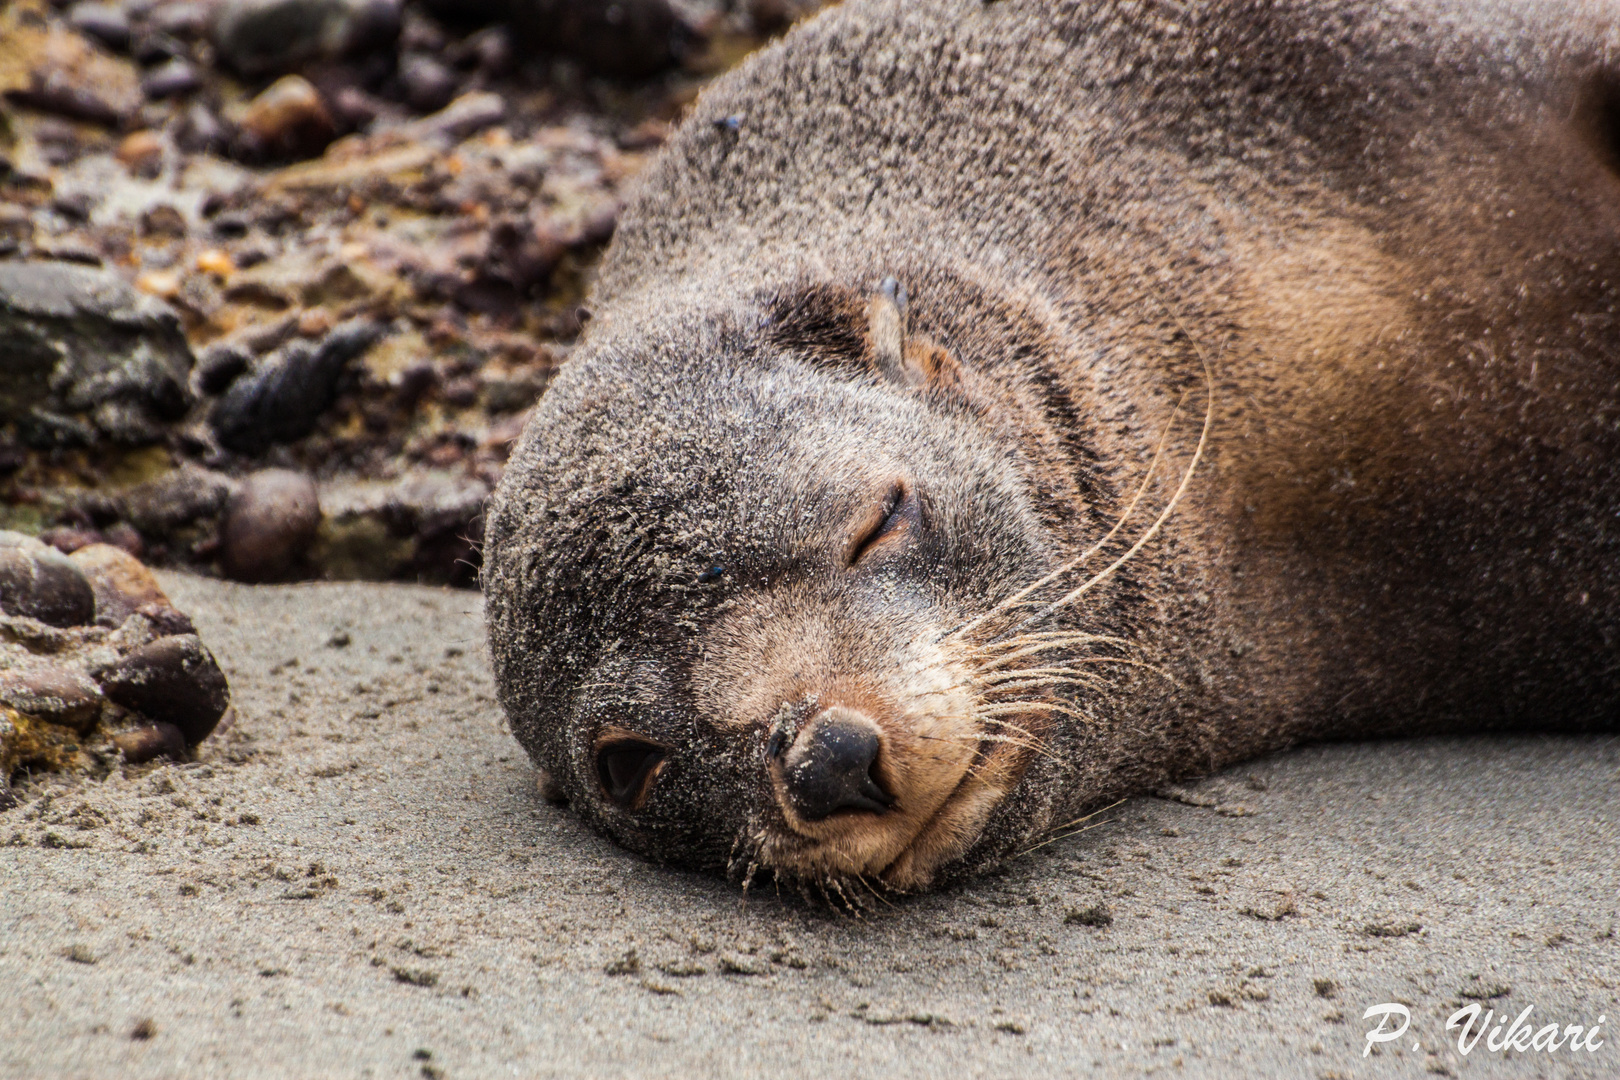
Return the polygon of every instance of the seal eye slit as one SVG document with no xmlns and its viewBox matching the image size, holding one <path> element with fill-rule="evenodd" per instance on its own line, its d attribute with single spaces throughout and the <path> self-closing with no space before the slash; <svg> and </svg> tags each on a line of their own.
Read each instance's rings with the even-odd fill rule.
<svg viewBox="0 0 1620 1080">
<path fill-rule="evenodd" d="M 663 747 L 638 739 L 618 739 L 605 744 L 598 749 L 597 760 L 599 779 L 606 794 L 613 803 L 625 809 L 635 809 L 644 803 L 655 779 L 668 755 Z"/>
<path fill-rule="evenodd" d="M 896 481 L 887 492 L 879 512 L 870 528 L 855 541 L 850 550 L 848 565 L 854 566 L 867 556 L 879 542 L 892 535 L 900 533 L 920 517 L 917 498 L 913 490 L 902 481 Z"/>
</svg>

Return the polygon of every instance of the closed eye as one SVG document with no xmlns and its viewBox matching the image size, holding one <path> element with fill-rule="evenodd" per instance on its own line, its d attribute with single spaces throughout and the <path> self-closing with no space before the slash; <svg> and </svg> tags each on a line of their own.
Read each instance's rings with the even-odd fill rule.
<svg viewBox="0 0 1620 1080">
<path fill-rule="evenodd" d="M 847 565 L 857 565 L 892 538 L 897 538 L 920 522 L 920 505 L 915 490 L 903 481 L 897 480 L 889 487 L 880 506 L 851 546 Z"/>
</svg>

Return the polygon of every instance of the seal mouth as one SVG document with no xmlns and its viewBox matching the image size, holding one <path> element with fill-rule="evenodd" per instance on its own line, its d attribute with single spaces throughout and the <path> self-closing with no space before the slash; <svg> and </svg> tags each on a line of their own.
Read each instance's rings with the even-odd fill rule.
<svg viewBox="0 0 1620 1080">
<path fill-rule="evenodd" d="M 842 759 L 848 770 L 837 782 L 817 781 L 807 792 L 795 789 L 791 765 L 803 761 L 819 766 L 824 724 L 837 736 L 843 725 L 873 724 L 854 710 L 834 705 L 804 725 L 791 751 L 784 751 L 775 735 L 767 744 L 768 756 L 774 745 L 779 759 L 771 770 L 785 831 L 772 830 L 758 851 L 762 865 L 790 876 L 825 883 L 848 877 L 874 883 L 896 894 L 926 890 L 942 867 L 964 854 L 979 838 L 988 819 L 1014 787 L 1028 761 L 1027 748 L 995 738 L 976 720 L 977 736 L 971 753 L 958 756 L 948 786 L 915 792 L 927 809 L 909 815 L 904 778 L 896 786 L 891 779 L 905 767 L 888 757 L 890 739 L 885 732 L 882 768 L 865 744 Z M 874 776 L 889 782 L 880 786 Z"/>
<path fill-rule="evenodd" d="M 972 762 L 938 808 L 919 827 L 898 855 L 876 877 L 896 892 L 914 892 L 929 887 L 939 869 L 964 853 L 980 836 L 989 817 L 1011 791 L 1028 760 L 1028 751 L 986 738 L 979 742 Z"/>
</svg>

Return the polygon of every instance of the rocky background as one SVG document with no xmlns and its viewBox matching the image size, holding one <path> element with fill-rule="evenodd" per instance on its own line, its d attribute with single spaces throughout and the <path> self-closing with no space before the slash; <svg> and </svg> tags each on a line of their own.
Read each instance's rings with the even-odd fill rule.
<svg viewBox="0 0 1620 1080">
<path fill-rule="evenodd" d="M 148 561 L 253 581 L 319 578 L 475 583 L 483 504 L 528 413 L 590 316 L 580 305 L 630 182 L 705 82 L 821 4 L 812 0 L 95 0 L 0 3 L 0 527 L 35 535 L 65 554 L 104 543 Z"/>
</svg>

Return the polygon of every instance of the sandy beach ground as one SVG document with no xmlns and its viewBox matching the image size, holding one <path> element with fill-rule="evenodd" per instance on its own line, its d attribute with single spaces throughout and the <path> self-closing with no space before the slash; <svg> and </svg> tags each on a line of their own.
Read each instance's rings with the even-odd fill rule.
<svg viewBox="0 0 1620 1080">
<path fill-rule="evenodd" d="M 1419 741 L 1308 747 L 1104 813 L 1089 832 L 1048 844 L 964 889 L 876 908 L 861 918 L 821 911 L 653 865 L 620 851 L 538 796 L 528 759 L 504 729 L 485 661 L 476 593 L 358 583 L 255 588 L 167 574 L 163 586 L 196 621 L 233 681 L 239 719 L 190 765 L 136 769 L 103 782 L 55 781 L 0 818 L 0 1074 L 6 1077 L 1103 1076 L 1353 1077 L 1388 1076 L 1620 1076 L 1620 739 L 1542 738 Z M 1533 1026 L 1601 1023 L 1597 1051 L 1461 1052 L 1445 1019 L 1473 1003 Z M 1366 1008 L 1387 1002 L 1409 1010 L 1410 1028 L 1365 1057 Z"/>
</svg>

